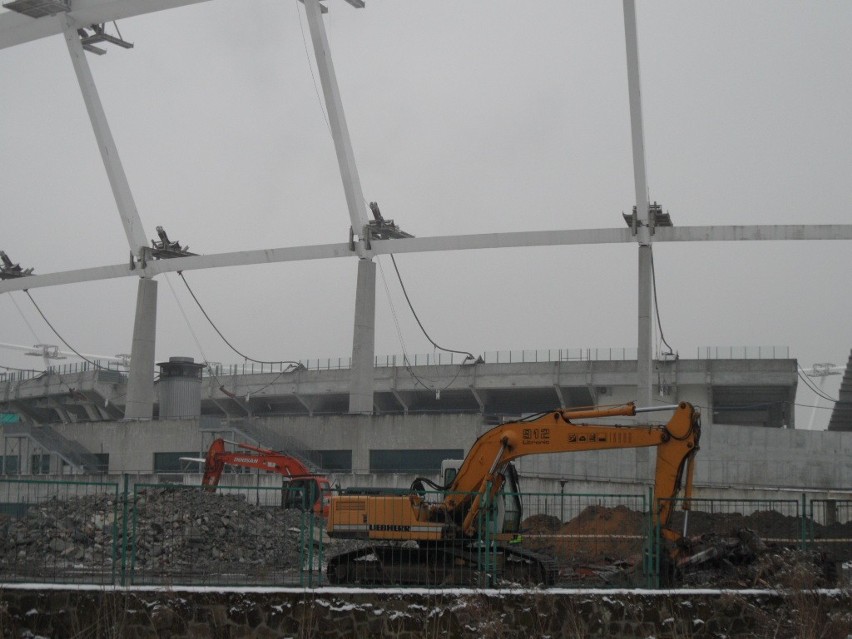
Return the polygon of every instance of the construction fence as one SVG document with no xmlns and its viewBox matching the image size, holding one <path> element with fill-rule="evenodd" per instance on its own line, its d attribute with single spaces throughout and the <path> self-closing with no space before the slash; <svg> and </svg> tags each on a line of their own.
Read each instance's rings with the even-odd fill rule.
<svg viewBox="0 0 852 639">
<path fill-rule="evenodd" d="M 696 499 L 654 504 L 650 494 L 519 493 L 484 501 L 474 521 L 466 522 L 475 533 L 452 540 L 428 541 L 419 526 L 385 526 L 383 532 L 394 541 L 377 548 L 364 518 L 330 531 L 316 504 L 326 504 L 330 495 L 308 495 L 304 489 L 220 486 L 213 492 L 196 487 L 168 484 L 131 484 L 125 480 L 99 483 L 41 480 L 0 479 L 0 583 L 22 582 L 115 585 L 294 586 L 314 588 L 331 584 L 502 587 L 522 585 L 577 587 L 654 587 L 671 584 L 670 545 L 655 523 L 654 509 L 671 508 L 668 528 L 683 536 L 682 545 L 697 544 L 690 555 L 701 560 L 678 568 L 680 583 L 691 585 L 764 586 L 770 583 L 768 559 L 793 552 L 820 558 L 838 580 L 852 563 L 852 500 L 813 499 Z M 413 501 L 408 490 L 386 497 L 374 494 L 371 508 L 395 508 L 376 520 L 399 521 L 400 510 L 434 507 L 447 497 L 441 491 L 420 491 Z M 358 492 L 335 495 L 358 502 Z M 444 533 L 459 522 L 446 521 Z"/>
</svg>

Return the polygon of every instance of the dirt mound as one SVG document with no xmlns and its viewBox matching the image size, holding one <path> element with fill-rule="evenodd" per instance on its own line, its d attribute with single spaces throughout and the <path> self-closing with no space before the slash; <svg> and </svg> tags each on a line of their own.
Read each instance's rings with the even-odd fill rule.
<svg viewBox="0 0 852 639">
<path fill-rule="evenodd" d="M 556 533 L 560 528 L 562 524 L 561 520 L 557 517 L 549 515 L 540 514 L 531 516 L 522 522 L 521 527 L 522 534 L 533 534 Z"/>
<path fill-rule="evenodd" d="M 556 517 L 548 515 L 538 515 L 530 517 L 521 524 L 526 548 L 554 556 L 560 563 L 576 564 L 621 561 L 634 561 L 641 555 L 647 527 L 645 513 L 631 510 L 624 506 L 610 507 L 591 505 L 570 521 L 563 523 Z"/>
</svg>

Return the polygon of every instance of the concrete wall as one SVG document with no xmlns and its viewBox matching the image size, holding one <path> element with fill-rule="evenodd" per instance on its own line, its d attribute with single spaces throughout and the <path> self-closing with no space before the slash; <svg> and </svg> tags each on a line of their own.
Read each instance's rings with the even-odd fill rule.
<svg viewBox="0 0 852 639">
<path fill-rule="evenodd" d="M 802 431 L 712 424 L 704 427 L 697 460 L 696 484 L 740 488 L 852 491 L 852 432 Z M 343 479 L 342 484 L 408 485 L 411 475 L 381 475 L 375 478 L 369 474 L 369 450 L 374 449 L 468 449 L 477 436 L 489 428 L 477 415 L 349 416 L 270 418 L 258 421 L 258 426 L 273 437 L 277 434 L 296 439 L 311 449 L 351 449 L 355 478 Z M 53 426 L 63 436 L 77 441 L 92 452 L 110 454 L 110 472 L 149 473 L 153 471 L 153 452 L 203 451 L 213 434 L 203 434 L 194 420 L 147 422 L 79 423 Z M 529 478 L 537 478 L 558 489 L 560 478 L 576 484 L 648 485 L 653 473 L 653 449 L 578 453 L 527 457 L 520 460 L 521 474 Z M 654 414 L 665 420 L 666 413 Z"/>
</svg>

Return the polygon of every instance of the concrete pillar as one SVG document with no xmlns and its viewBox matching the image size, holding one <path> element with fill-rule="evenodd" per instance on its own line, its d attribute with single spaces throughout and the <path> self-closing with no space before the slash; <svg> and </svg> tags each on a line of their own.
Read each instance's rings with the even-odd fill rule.
<svg viewBox="0 0 852 639">
<path fill-rule="evenodd" d="M 371 259 L 359 259 L 358 263 L 353 342 L 352 364 L 350 374 L 349 414 L 373 414 L 374 363 L 375 355 L 375 311 L 376 265 Z"/>
<path fill-rule="evenodd" d="M 652 246 L 648 244 L 640 244 L 638 248 L 639 253 L 638 266 L 638 311 L 637 362 L 637 395 L 636 400 L 638 406 L 647 407 L 652 405 L 653 371 L 653 330 L 652 315 L 653 311 Z"/>
<path fill-rule="evenodd" d="M 636 400 L 638 406 L 649 407 L 653 404 L 653 359 L 652 355 L 653 341 L 653 331 L 652 316 L 653 310 L 652 253 L 652 245 L 640 243 L 638 247 L 639 256 L 638 263 L 638 312 L 637 367 L 637 395 Z M 652 480 L 651 451 L 647 448 L 636 448 L 634 456 L 638 477 L 648 481 Z M 654 413 L 646 413 L 641 417 L 655 422 Z"/>
<path fill-rule="evenodd" d="M 125 420 L 149 420 L 153 418 L 155 348 L 156 334 L 157 282 L 151 279 L 140 278 L 137 293 L 137 299 L 129 375 L 127 387 L 127 398 L 125 410 Z"/>
</svg>

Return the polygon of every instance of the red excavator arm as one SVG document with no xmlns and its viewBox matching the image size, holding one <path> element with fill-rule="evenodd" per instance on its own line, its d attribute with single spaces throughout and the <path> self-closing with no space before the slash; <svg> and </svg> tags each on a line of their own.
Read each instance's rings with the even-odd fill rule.
<svg viewBox="0 0 852 639">
<path fill-rule="evenodd" d="M 293 487 L 304 487 L 313 499 L 313 512 L 327 517 L 328 511 L 328 499 L 330 484 L 327 477 L 314 472 L 296 457 L 280 452 L 243 443 L 231 442 L 241 450 L 233 451 L 225 450 L 226 440 L 217 437 L 212 443 L 206 455 L 202 485 L 214 492 L 226 465 L 256 469 L 279 474 L 289 479 Z"/>
</svg>

